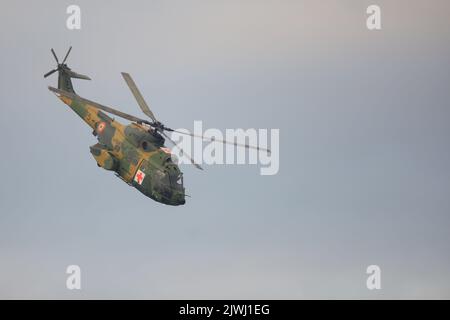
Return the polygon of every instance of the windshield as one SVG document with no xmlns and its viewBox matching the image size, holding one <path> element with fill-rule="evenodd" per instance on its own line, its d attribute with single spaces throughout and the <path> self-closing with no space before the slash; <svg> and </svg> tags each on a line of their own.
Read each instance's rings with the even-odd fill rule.
<svg viewBox="0 0 450 320">
<path fill-rule="evenodd" d="M 183 187 L 183 177 L 181 173 L 177 174 L 169 174 L 170 183 L 173 188 L 178 189 L 182 189 Z"/>
<path fill-rule="evenodd" d="M 183 186 L 183 176 L 180 172 L 180 174 L 177 179 L 176 182 L 177 184 Z"/>
</svg>

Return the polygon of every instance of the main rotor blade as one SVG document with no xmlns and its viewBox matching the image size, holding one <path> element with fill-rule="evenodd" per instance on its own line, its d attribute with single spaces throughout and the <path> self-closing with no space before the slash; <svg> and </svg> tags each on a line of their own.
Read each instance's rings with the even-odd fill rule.
<svg viewBox="0 0 450 320">
<path fill-rule="evenodd" d="M 59 69 L 54 69 L 50 71 L 44 75 L 44 79 L 45 78 L 57 71 Z"/>
<path fill-rule="evenodd" d="M 263 148 L 258 146 L 254 146 L 247 144 L 243 144 L 235 142 L 219 139 L 208 137 L 206 137 L 202 135 L 198 135 L 190 133 L 187 133 L 175 130 L 168 128 L 165 130 L 178 133 L 191 136 L 194 137 L 213 142 L 220 142 L 220 143 L 243 147 L 248 149 L 252 149 L 265 151 L 269 153 L 271 153 L 271 149 Z"/>
<path fill-rule="evenodd" d="M 71 52 L 72 47 L 71 45 L 67 53 L 66 54 L 65 58 L 63 59 L 62 64 L 64 64 L 66 60 L 69 55 L 70 51 Z"/>
<path fill-rule="evenodd" d="M 194 162 L 194 161 L 190 155 L 188 154 L 171 139 L 166 133 L 162 132 L 160 133 L 167 139 L 183 153 L 187 157 L 188 157 L 192 164 L 197 168 L 201 170 L 203 170 L 203 168 L 201 166 Z"/>
<path fill-rule="evenodd" d="M 51 48 L 51 51 L 58 65 L 59 65 L 59 62 L 56 54 L 53 48 Z"/>
<path fill-rule="evenodd" d="M 135 98 L 143 113 L 150 117 L 154 122 L 158 122 L 156 118 L 148 106 L 139 90 L 130 75 L 127 73 L 121 72 L 122 75 L 127 84 Z"/>
<path fill-rule="evenodd" d="M 104 111 L 115 115 L 128 120 L 135 122 L 141 123 L 145 123 L 150 125 L 153 124 L 148 121 L 117 110 L 110 107 L 105 106 L 96 102 L 86 99 L 72 93 L 62 90 L 54 88 L 49 86 L 49 90 L 55 93 L 69 98 L 73 100 L 78 100 L 89 105 Z"/>
</svg>

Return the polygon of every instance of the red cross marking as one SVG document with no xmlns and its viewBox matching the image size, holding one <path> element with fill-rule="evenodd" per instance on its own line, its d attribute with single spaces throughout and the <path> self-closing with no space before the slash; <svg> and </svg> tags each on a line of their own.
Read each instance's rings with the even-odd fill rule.
<svg viewBox="0 0 450 320">
<path fill-rule="evenodd" d="M 138 170 L 135 176 L 134 180 L 140 185 L 141 185 L 144 178 L 145 178 L 145 174 L 142 171 Z"/>
<path fill-rule="evenodd" d="M 141 184 L 143 177 L 141 172 L 138 172 L 137 177 L 136 175 L 137 179 L 137 181 L 140 185 Z"/>
</svg>

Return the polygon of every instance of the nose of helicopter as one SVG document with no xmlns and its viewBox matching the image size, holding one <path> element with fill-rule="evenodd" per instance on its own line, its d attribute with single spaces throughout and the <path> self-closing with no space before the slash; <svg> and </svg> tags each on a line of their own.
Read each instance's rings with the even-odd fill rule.
<svg viewBox="0 0 450 320">
<path fill-rule="evenodd" d="M 176 192 L 173 196 L 173 200 L 176 204 L 177 205 L 184 205 L 186 201 L 185 200 L 185 196 L 183 192 Z"/>
</svg>

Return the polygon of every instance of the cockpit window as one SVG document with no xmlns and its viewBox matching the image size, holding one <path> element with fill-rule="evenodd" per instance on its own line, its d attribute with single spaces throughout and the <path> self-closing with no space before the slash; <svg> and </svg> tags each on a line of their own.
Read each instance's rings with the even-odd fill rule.
<svg viewBox="0 0 450 320">
<path fill-rule="evenodd" d="M 169 158 L 165 160 L 165 170 L 164 170 L 168 175 L 170 180 L 170 184 L 172 188 L 178 189 L 182 189 L 183 187 L 183 175 L 180 171 L 177 166 L 173 164 L 170 158 Z"/>
<path fill-rule="evenodd" d="M 179 189 L 183 187 L 183 178 L 182 174 L 174 175 L 176 174 L 169 174 L 170 183 L 173 188 Z"/>
</svg>

